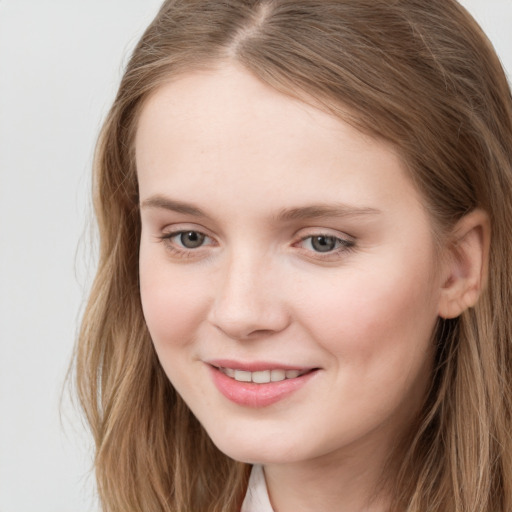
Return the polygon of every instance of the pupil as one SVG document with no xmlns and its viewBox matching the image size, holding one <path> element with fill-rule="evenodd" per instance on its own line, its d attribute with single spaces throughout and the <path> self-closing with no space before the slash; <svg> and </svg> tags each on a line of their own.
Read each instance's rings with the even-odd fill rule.
<svg viewBox="0 0 512 512">
<path fill-rule="evenodd" d="M 194 231 L 186 232 L 181 234 L 180 239 L 183 246 L 187 248 L 196 248 L 202 245 L 204 240 L 205 236 L 199 233 Z"/>
<path fill-rule="evenodd" d="M 322 252 L 329 252 L 335 248 L 336 241 L 334 237 L 326 236 L 317 236 L 312 238 L 312 245 L 315 251 Z"/>
</svg>

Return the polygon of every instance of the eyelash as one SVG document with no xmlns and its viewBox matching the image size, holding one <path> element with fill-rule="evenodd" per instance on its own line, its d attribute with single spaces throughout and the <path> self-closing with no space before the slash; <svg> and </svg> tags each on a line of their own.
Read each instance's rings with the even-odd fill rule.
<svg viewBox="0 0 512 512">
<path fill-rule="evenodd" d="M 320 232 L 301 237 L 298 241 L 292 244 L 295 248 L 310 239 L 312 244 L 315 238 L 322 238 L 333 239 L 335 244 L 335 248 L 331 250 L 323 252 L 312 249 L 303 249 L 308 255 L 315 254 L 314 258 L 326 261 L 328 261 L 354 250 L 356 244 L 353 239 L 339 237 L 325 233 Z M 170 252 L 180 257 L 187 258 L 193 258 L 199 250 L 213 244 L 201 245 L 196 248 L 187 248 L 176 244 L 173 239 L 187 233 L 195 233 L 201 236 L 205 239 L 212 240 L 212 238 L 198 230 L 180 230 L 164 234 L 158 237 L 165 245 Z"/>
<path fill-rule="evenodd" d="M 306 241 L 310 240 L 309 244 L 312 245 L 314 239 L 324 238 L 333 240 L 336 246 L 331 250 L 323 252 L 312 249 L 307 250 L 308 253 L 313 253 L 315 259 L 321 259 L 327 261 L 331 260 L 348 253 L 354 250 L 355 246 L 355 241 L 352 239 L 338 237 L 334 235 L 325 233 L 315 233 L 303 237 L 293 245 L 296 246 Z"/>
<path fill-rule="evenodd" d="M 194 257 L 194 253 L 206 246 L 202 245 L 198 247 L 193 249 L 179 246 L 174 243 L 173 239 L 184 234 L 189 233 L 196 233 L 202 236 L 206 239 L 210 239 L 212 238 L 198 230 L 190 230 L 183 230 L 175 231 L 161 235 L 159 238 L 165 245 L 168 250 L 172 253 L 176 255 L 181 257 L 188 258 Z"/>
</svg>

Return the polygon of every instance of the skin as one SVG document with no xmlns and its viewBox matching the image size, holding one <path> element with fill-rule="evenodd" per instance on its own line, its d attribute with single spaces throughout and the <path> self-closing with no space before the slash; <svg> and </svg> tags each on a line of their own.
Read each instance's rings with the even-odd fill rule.
<svg viewBox="0 0 512 512">
<path fill-rule="evenodd" d="M 211 70 L 186 74 L 157 89 L 143 108 L 136 136 L 136 159 L 140 191 L 142 228 L 140 251 L 140 279 L 143 310 L 156 350 L 166 374 L 222 452 L 240 461 L 263 464 L 272 505 L 279 512 L 318 510 L 356 511 L 385 509 L 384 494 L 369 503 L 387 457 L 417 412 L 429 383 L 433 353 L 432 335 L 442 303 L 447 271 L 439 265 L 429 217 L 399 155 L 388 144 L 363 134 L 339 119 L 268 87 L 242 68 L 227 63 Z M 222 358 L 245 362 L 266 361 L 319 369 L 305 385 L 284 399 L 264 408 L 244 407 L 230 401 L 214 386 L 208 361 Z M 311 241 L 316 234 L 343 240 L 330 252 L 318 252 Z M 201 246 L 189 250 L 182 246 L 181 231 L 192 231 L 206 235 Z M 327 206 L 332 210 L 315 216 L 311 205 Z M 294 208 L 294 215 L 282 216 Z"/>
</svg>

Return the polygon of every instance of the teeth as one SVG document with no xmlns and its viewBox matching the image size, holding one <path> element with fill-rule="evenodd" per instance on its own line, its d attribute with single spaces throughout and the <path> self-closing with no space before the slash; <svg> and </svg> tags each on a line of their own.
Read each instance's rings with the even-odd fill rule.
<svg viewBox="0 0 512 512">
<path fill-rule="evenodd" d="M 262 371 L 252 372 L 252 382 L 257 383 L 269 383 L 271 380 L 271 374 L 270 370 L 264 370 L 266 371 Z"/>
<path fill-rule="evenodd" d="M 232 378 L 236 377 L 235 376 L 235 370 L 234 370 L 230 368 L 223 368 L 222 371 L 228 376 Z"/>
<path fill-rule="evenodd" d="M 242 382 L 251 382 L 252 380 L 251 376 L 252 378 L 251 372 L 239 370 L 235 370 L 234 372 L 234 376 L 235 380 Z"/>
<path fill-rule="evenodd" d="M 296 378 L 307 372 L 305 371 L 277 369 L 251 372 L 242 370 L 237 370 L 229 368 L 219 368 L 220 371 L 226 375 L 240 382 L 251 382 L 260 384 L 283 381 L 283 380 Z"/>
<path fill-rule="evenodd" d="M 285 380 L 286 376 L 286 374 L 285 370 L 275 369 L 271 371 L 271 380 L 272 382 L 276 382 L 280 381 Z"/>
</svg>

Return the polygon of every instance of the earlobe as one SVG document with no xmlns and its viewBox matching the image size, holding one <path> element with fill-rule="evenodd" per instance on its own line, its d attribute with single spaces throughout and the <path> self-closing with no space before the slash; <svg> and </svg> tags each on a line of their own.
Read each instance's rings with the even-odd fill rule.
<svg viewBox="0 0 512 512">
<path fill-rule="evenodd" d="M 439 307 L 439 316 L 443 318 L 455 318 L 467 309 L 475 305 L 485 284 L 487 273 L 487 264 L 490 241 L 490 223 L 488 214 L 480 209 L 476 209 L 459 220 L 453 230 L 446 248 L 446 255 L 443 266 L 442 286 Z"/>
</svg>

